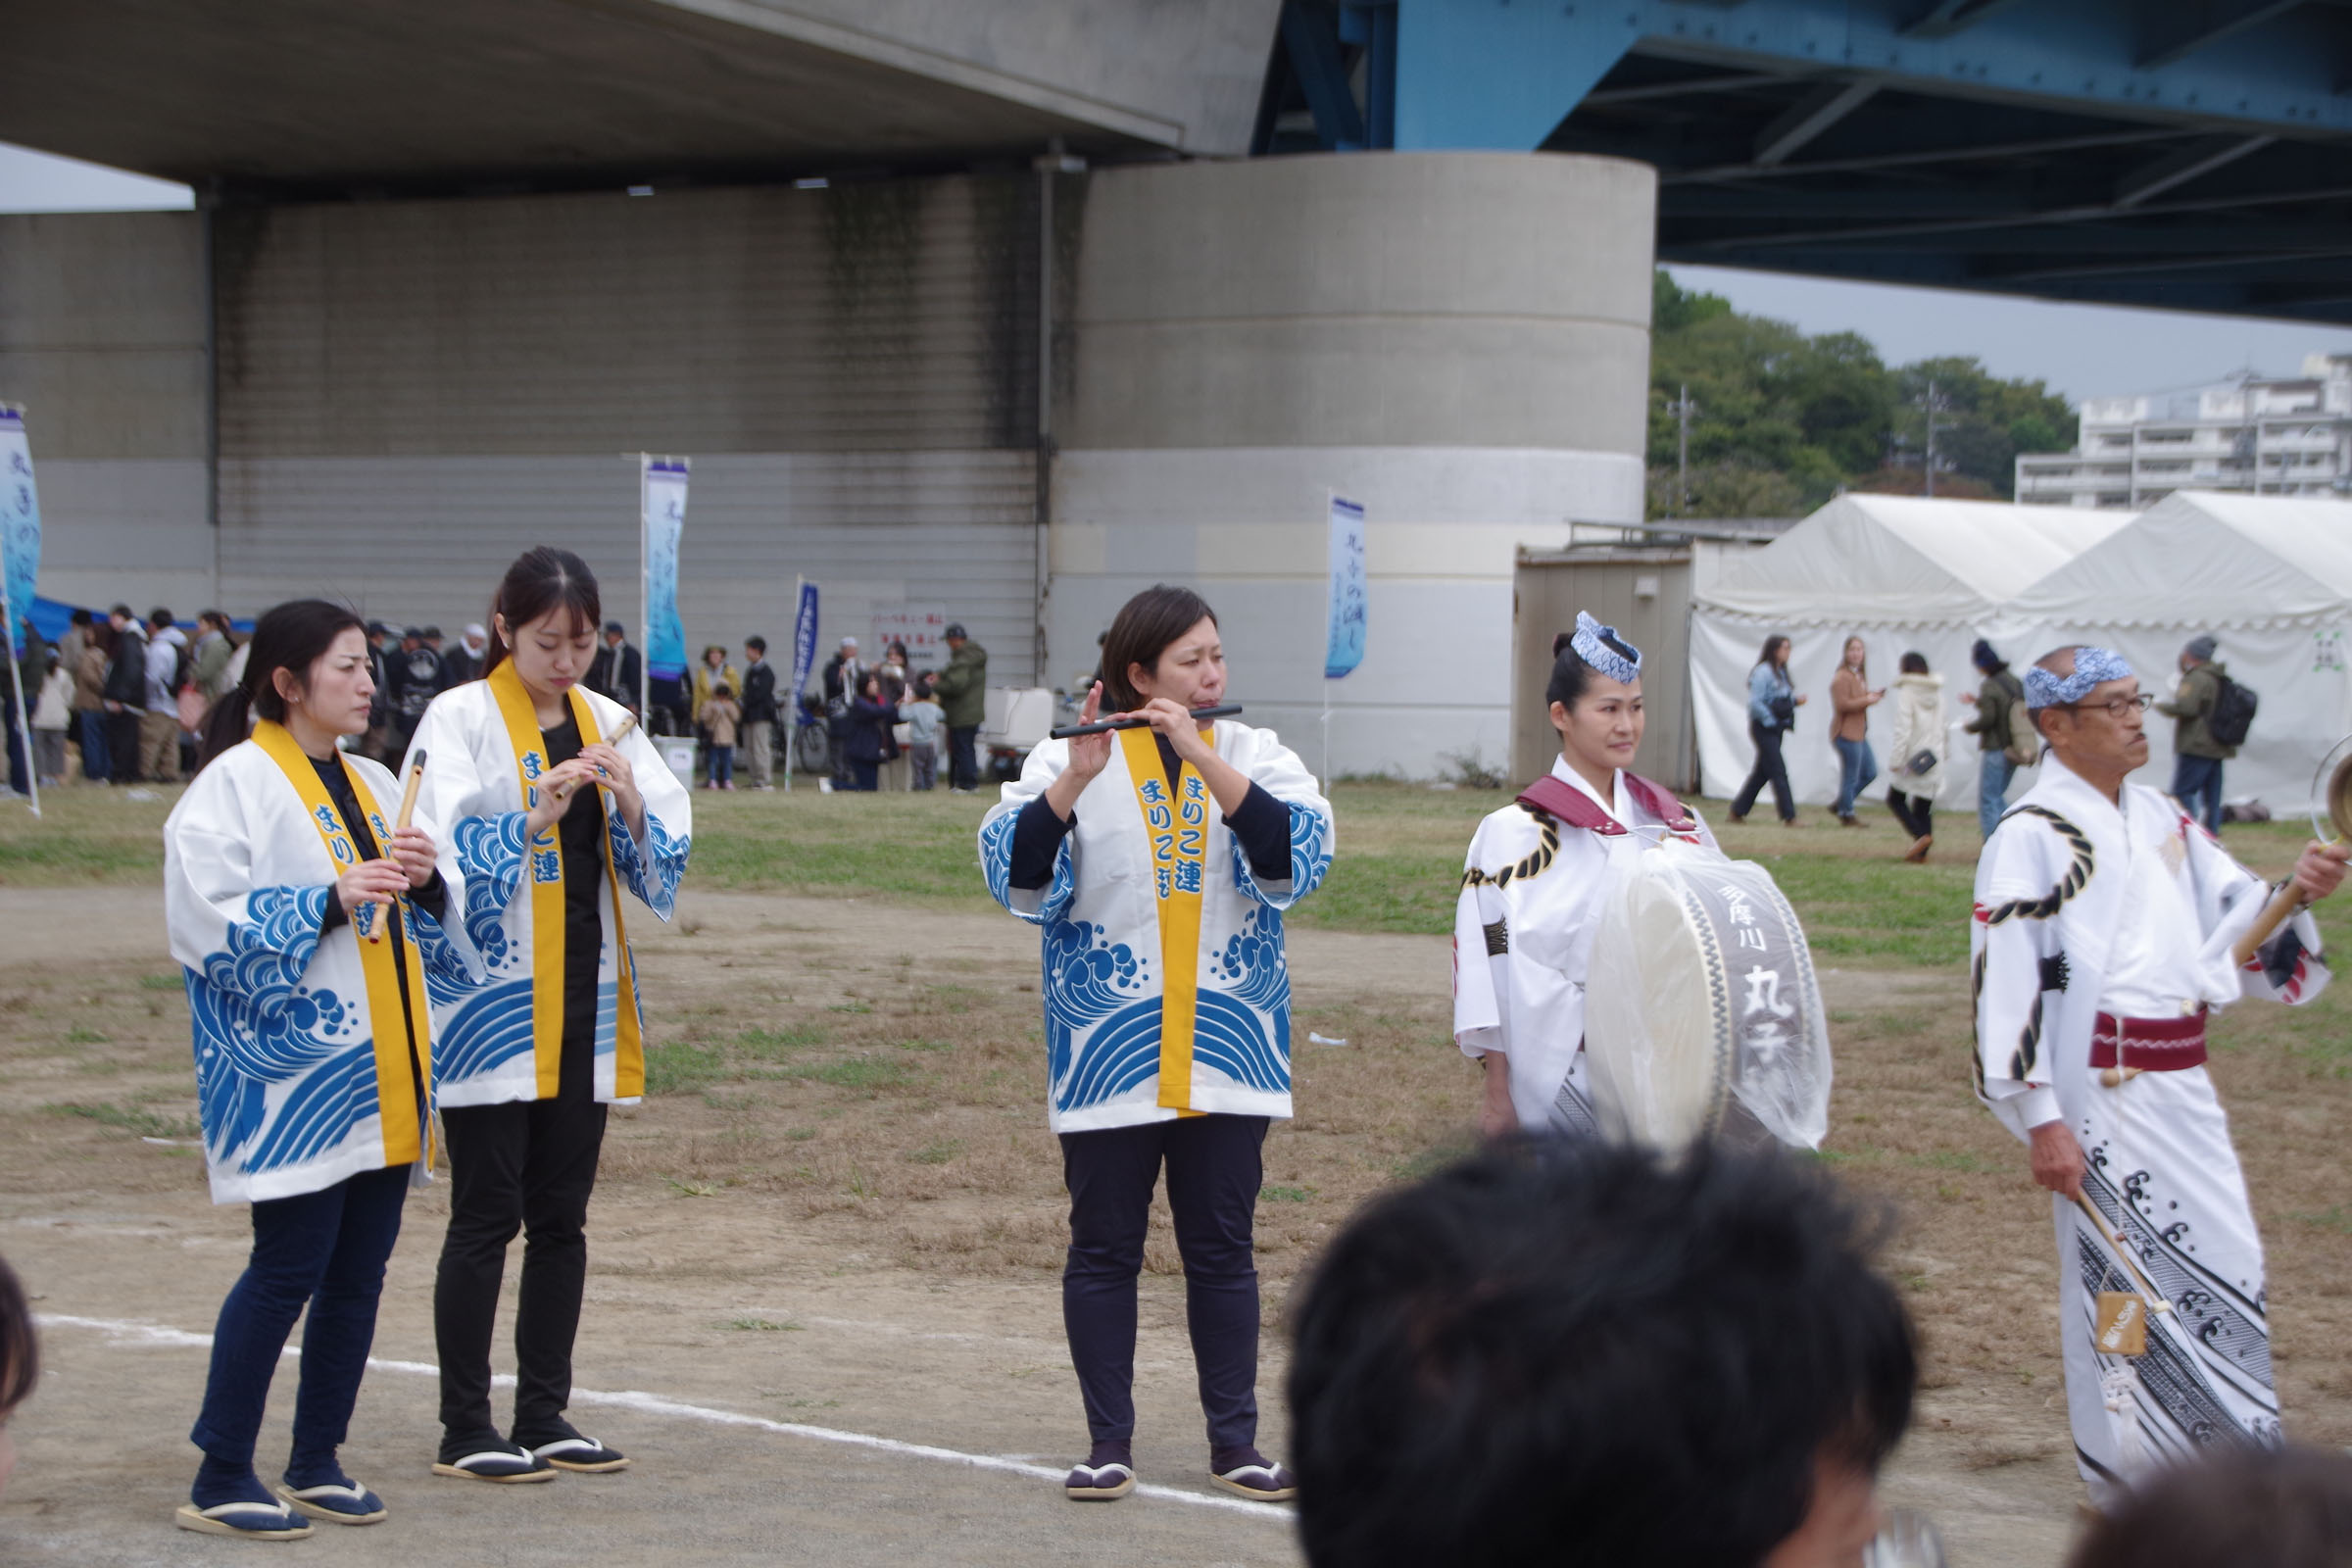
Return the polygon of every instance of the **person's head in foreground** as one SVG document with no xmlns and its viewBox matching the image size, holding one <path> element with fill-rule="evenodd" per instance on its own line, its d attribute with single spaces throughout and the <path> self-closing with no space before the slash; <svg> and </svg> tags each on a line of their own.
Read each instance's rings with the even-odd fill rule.
<svg viewBox="0 0 2352 1568">
<path fill-rule="evenodd" d="M 2147 761 L 2150 750 L 2144 731 L 2144 711 L 2151 699 L 2141 692 L 2137 676 L 2124 660 L 2110 649 L 2072 645 L 2046 654 L 2026 672 L 2025 693 L 2029 710 L 2043 740 L 2070 771 L 2112 795 L 2127 775 Z"/>
<path fill-rule="evenodd" d="M 2338 1568 L 2352 1561 L 2352 1456 L 2321 1448 L 2292 1446 L 2278 1449 L 2236 1449 L 2162 1472 L 2143 1481 L 2124 1504 L 2092 1525 L 2070 1559 L 2069 1568 Z"/>
<path fill-rule="evenodd" d="M 1334 1241 L 1297 1308 L 1290 1391 L 1302 1545 L 1312 1568 L 1544 1567 L 1849 1568 L 1878 1532 L 1875 1474 L 1907 1426 L 1917 1372 L 1912 1329 L 1894 1291 L 1870 1265 L 1879 1228 L 1824 1174 L 1786 1155 L 1701 1150 L 1684 1160 L 1599 1144 L 1544 1142 L 1502 1146 L 1368 1205 Z"/>
<path fill-rule="evenodd" d="M 38 1378 L 38 1350 L 29 1306 L 20 1282 L 4 1259 L 0 1259 L 0 1494 L 4 1493 L 17 1456 L 7 1426 L 16 1407 L 31 1395 Z"/>
</svg>

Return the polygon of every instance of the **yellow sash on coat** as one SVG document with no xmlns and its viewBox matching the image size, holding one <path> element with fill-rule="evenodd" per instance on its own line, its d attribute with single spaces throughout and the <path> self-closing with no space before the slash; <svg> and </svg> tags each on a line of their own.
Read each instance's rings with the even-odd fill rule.
<svg viewBox="0 0 2352 1568">
<path fill-rule="evenodd" d="M 430 1085 L 430 1033 L 416 1025 L 416 1011 L 427 1005 L 424 971 L 413 925 L 405 924 L 405 906 L 382 906 L 368 904 L 348 912 L 362 962 L 376 1069 L 380 1121 L 387 1167 L 422 1160 L 429 1167 L 432 1156 L 429 1129 L 420 1129 L 418 1095 Z M 281 723 L 261 719 L 252 737 L 296 790 L 339 875 L 360 863 L 358 846 L 311 760 Z M 378 918 L 400 920 L 411 1008 L 403 1009 L 393 943 L 366 941 Z M 368 811 L 368 822 L 379 848 L 388 852 L 392 832 L 377 811 Z M 337 754 L 356 800 L 367 803 L 371 797 L 348 760 Z M 392 1093 L 401 1083 L 409 1086 L 408 1093 Z"/>
<path fill-rule="evenodd" d="M 526 842 L 523 874 L 529 885 L 531 901 L 533 1038 L 538 1099 L 552 1099 L 558 1094 L 564 1021 L 565 884 L 559 822 Z M 603 847 L 612 906 L 617 979 L 615 1095 L 622 1100 L 642 1096 L 644 1073 L 642 1042 L 618 879 L 608 839 Z M 496 700 L 514 752 L 526 811 L 537 802 L 536 780 L 550 768 L 533 700 L 510 660 L 503 662 L 485 680 Z M 585 747 L 602 739 L 591 705 L 575 686 L 567 696 Z"/>
<path fill-rule="evenodd" d="M 1164 772 L 1153 729 L 1138 728 L 1118 732 L 1122 755 L 1144 817 L 1151 850 L 1158 913 L 1162 982 L 1162 1011 L 1157 1104 L 1195 1115 L 1191 1101 L 1209 792 L 1203 779 L 1181 760 L 1173 790 Z"/>
</svg>

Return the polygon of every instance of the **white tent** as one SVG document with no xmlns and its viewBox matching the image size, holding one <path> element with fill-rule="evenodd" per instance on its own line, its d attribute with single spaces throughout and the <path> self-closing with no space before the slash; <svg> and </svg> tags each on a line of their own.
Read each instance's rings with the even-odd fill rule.
<svg viewBox="0 0 2352 1568">
<path fill-rule="evenodd" d="M 1955 727 L 1938 807 L 1974 810 L 1976 740 L 1955 730 L 1975 712 L 1958 696 L 1975 690 L 1981 678 L 1968 662 L 1972 643 L 1983 635 L 2015 663 L 2029 661 L 2007 610 L 2020 594 L 2125 526 L 2126 514 L 1874 495 L 1847 495 L 1831 502 L 1768 547 L 1731 561 L 1718 579 L 1693 593 L 1691 681 L 1704 794 L 1721 799 L 1737 793 L 1754 760 L 1746 719 L 1746 681 L 1766 636 L 1778 632 L 1792 638 L 1790 671 L 1807 702 L 1784 749 L 1797 800 L 1818 806 L 1835 800 L 1838 774 L 1829 736 L 1829 683 L 1849 633 L 1865 637 L 1873 686 L 1890 682 L 1904 652 L 1919 651 L 1945 680 L 1947 707 Z M 1865 798 L 1882 800 L 1894 760 L 1886 756 L 1892 713 L 1886 706 L 1871 710 L 1869 728 L 1882 773 Z"/>
<path fill-rule="evenodd" d="M 2007 612 L 2028 660 L 2050 648 L 2086 641 L 2112 647 L 2132 661 L 2146 689 L 2170 696 L 2182 644 L 2202 632 L 2215 636 L 2228 673 L 2259 694 L 2262 704 L 2247 743 L 2225 768 L 2224 789 L 2228 798 L 2260 797 L 2275 812 L 2305 811 L 2312 805 L 2314 772 L 2327 752 L 2352 728 L 2352 676 L 2347 676 L 2346 632 L 2352 629 L 2352 504 L 2293 498 L 2178 492 L 2016 596 Z M 2169 788 L 2175 723 L 2151 711 L 2147 726 L 2152 756 L 2143 780 Z"/>
</svg>

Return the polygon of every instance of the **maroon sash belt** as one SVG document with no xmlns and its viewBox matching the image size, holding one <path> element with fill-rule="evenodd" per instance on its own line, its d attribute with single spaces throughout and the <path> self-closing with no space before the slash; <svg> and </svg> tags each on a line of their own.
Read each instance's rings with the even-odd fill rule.
<svg viewBox="0 0 2352 1568">
<path fill-rule="evenodd" d="M 2088 1063 L 2093 1069 L 2123 1066 L 2148 1071 L 2176 1071 L 2199 1065 L 2207 1061 L 2206 1009 L 2200 1006 L 2196 1013 L 2162 1019 L 2118 1018 L 2104 1011 L 2096 1014 Z"/>
</svg>

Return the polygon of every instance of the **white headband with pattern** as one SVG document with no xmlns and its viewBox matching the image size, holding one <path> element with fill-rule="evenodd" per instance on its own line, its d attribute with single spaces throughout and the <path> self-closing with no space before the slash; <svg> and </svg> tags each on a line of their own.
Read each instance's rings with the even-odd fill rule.
<svg viewBox="0 0 2352 1568">
<path fill-rule="evenodd" d="M 1596 672 L 1622 684 L 1630 684 L 1640 677 L 1642 654 L 1617 634 L 1616 628 L 1599 623 L 1588 612 L 1579 611 L 1570 645 L 1579 657 Z M 1632 653 L 1630 661 L 1611 647 L 1603 638 L 1613 639 Z"/>
<path fill-rule="evenodd" d="M 2074 673 L 2063 678 L 2037 664 L 2024 671 L 2025 697 L 2030 710 L 2077 703 L 2098 684 L 2114 680 L 2134 678 L 2134 671 L 2121 656 L 2105 648 L 2085 646 L 2076 649 Z"/>
</svg>

